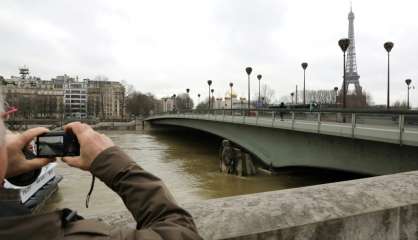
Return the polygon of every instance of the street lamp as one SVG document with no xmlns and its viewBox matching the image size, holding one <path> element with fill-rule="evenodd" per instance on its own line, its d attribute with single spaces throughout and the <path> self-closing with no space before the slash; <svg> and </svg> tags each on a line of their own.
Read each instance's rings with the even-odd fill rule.
<svg viewBox="0 0 418 240">
<path fill-rule="evenodd" d="M 346 83 L 346 63 L 345 65 L 346 57 L 346 51 L 348 48 L 350 44 L 350 40 L 347 38 L 343 38 L 345 39 L 340 39 L 338 42 L 338 44 L 343 52 L 343 72 L 344 70 L 343 77 L 343 108 L 346 108 L 346 88 L 347 90 Z"/>
<path fill-rule="evenodd" d="M 298 102 L 298 85 L 296 85 L 295 90 L 295 103 L 297 106 Z"/>
<path fill-rule="evenodd" d="M 263 75 L 259 74 L 258 73 L 257 78 L 259 81 L 259 87 L 258 91 L 259 89 L 258 100 L 259 105 L 260 103 L 260 95 L 261 97 L 260 92 L 260 84 L 262 76 Z"/>
<path fill-rule="evenodd" d="M 210 110 L 211 100 L 210 101 L 211 97 L 211 93 L 210 95 L 211 90 L 210 92 L 211 88 L 212 80 L 208 80 L 207 83 L 208 83 L 209 91 L 208 106 L 208 110 Z"/>
<path fill-rule="evenodd" d="M 252 68 L 251 67 L 247 67 L 245 70 L 248 76 L 248 111 L 250 111 L 250 75 L 252 71 Z"/>
<path fill-rule="evenodd" d="M 293 92 L 289 95 L 291 95 L 291 100 L 292 104 L 294 104 L 294 100 L 293 96 L 294 98 L 294 93 Z"/>
<path fill-rule="evenodd" d="M 411 88 L 410 83 L 411 85 L 412 80 L 410 79 L 406 79 L 405 82 L 407 85 L 407 109 L 409 109 L 409 91 Z"/>
<path fill-rule="evenodd" d="M 172 99 L 173 97 L 173 111 L 177 110 L 176 109 L 176 94 L 173 94 Z"/>
<path fill-rule="evenodd" d="M 394 45 L 392 42 L 386 42 L 385 44 L 384 42 L 384 47 L 387 52 L 388 63 L 387 74 L 387 109 L 391 108 L 390 107 L 390 53 Z"/>
<path fill-rule="evenodd" d="M 338 91 L 338 87 L 334 87 L 335 97 L 335 104 L 337 107 L 337 99 Z"/>
<path fill-rule="evenodd" d="M 189 94 L 190 90 L 188 87 L 186 90 L 187 95 L 186 108 L 187 109 L 189 109 Z"/>
<path fill-rule="evenodd" d="M 243 115 L 243 101 L 245 98 L 240 97 L 240 105 L 241 111 L 241 115 Z"/>
<path fill-rule="evenodd" d="M 230 96 L 231 110 L 231 114 L 232 116 L 233 108 L 233 101 L 232 97 L 233 93 L 232 89 L 233 87 L 233 83 L 231 82 L 229 83 L 230 89 Z"/>
<path fill-rule="evenodd" d="M 213 100 L 216 100 L 212 98 L 214 98 L 213 92 L 214 94 L 214 89 L 211 89 L 212 96 L 211 99 L 213 99 L 212 105 L 212 109 L 214 109 L 214 105 L 215 101 Z"/>
<path fill-rule="evenodd" d="M 304 62 L 301 64 L 301 65 L 304 71 L 304 78 L 303 93 L 303 104 L 306 104 L 305 95 L 305 76 L 306 68 L 308 67 L 308 63 Z"/>
<path fill-rule="evenodd" d="M 167 98 L 164 98 L 164 112 L 167 112 Z"/>
</svg>

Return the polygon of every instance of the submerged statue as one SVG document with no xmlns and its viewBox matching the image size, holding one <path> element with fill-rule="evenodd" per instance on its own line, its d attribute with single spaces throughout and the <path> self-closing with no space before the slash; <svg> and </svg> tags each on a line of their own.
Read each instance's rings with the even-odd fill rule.
<svg viewBox="0 0 418 240">
<path fill-rule="evenodd" d="M 233 147 L 229 140 L 222 140 L 222 146 L 220 150 L 220 171 L 225 173 L 232 174 L 242 176 L 246 176 L 255 175 L 256 171 L 252 161 L 251 155 L 249 153 L 245 153 L 239 148 Z"/>
<path fill-rule="evenodd" d="M 221 172 L 226 172 L 230 174 L 231 174 L 237 171 L 235 171 L 236 162 L 236 158 L 234 152 L 234 150 L 229 140 L 223 140 L 222 143 L 222 148 L 220 156 L 220 168 Z"/>
</svg>

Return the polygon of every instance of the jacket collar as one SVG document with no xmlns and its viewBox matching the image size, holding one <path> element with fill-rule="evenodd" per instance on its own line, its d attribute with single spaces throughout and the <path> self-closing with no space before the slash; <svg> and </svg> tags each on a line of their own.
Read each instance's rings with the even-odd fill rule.
<svg viewBox="0 0 418 240">
<path fill-rule="evenodd" d="M 35 239 L 33 240 L 42 239 L 61 239 L 63 236 L 63 232 L 61 227 L 62 223 L 62 211 L 56 211 L 50 213 L 44 214 L 40 214 L 36 215 L 28 214 L 16 216 L 2 217 L 0 219 L 0 239 Z"/>
<path fill-rule="evenodd" d="M 1 188 L 0 191 L 0 218 L 7 217 L 19 216 L 23 215 L 27 215 L 31 213 L 30 210 L 25 207 L 21 204 L 19 195 L 19 191 L 18 191 L 14 189 L 7 189 Z"/>
<path fill-rule="evenodd" d="M 61 228 L 62 211 L 56 211 L 51 213 L 34 215 L 31 214 L 30 210 L 23 206 L 20 202 L 19 190 L 0 188 L 0 239 L 60 239 L 63 235 Z"/>
</svg>

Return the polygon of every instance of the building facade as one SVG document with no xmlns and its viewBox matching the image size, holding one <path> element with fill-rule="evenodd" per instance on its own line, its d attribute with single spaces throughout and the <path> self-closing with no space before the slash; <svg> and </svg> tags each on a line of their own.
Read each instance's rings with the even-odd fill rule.
<svg viewBox="0 0 418 240">
<path fill-rule="evenodd" d="M 87 106 L 88 102 L 87 93 L 87 84 L 84 82 L 72 81 L 68 81 L 64 83 L 64 98 L 65 118 L 87 118 Z"/>
<path fill-rule="evenodd" d="M 174 111 L 175 105 L 174 99 L 171 97 L 165 97 L 160 100 L 161 108 L 159 108 L 163 111 L 161 112 L 169 112 Z"/>
<path fill-rule="evenodd" d="M 116 119 L 123 119 L 125 116 L 125 88 L 121 83 L 110 81 L 95 81 L 87 79 L 80 81 L 76 78 L 71 77 L 67 75 L 58 76 L 49 80 L 42 80 L 41 78 L 29 76 L 28 73 L 18 77 L 13 76 L 8 79 L 4 78 L 0 79 L 1 91 L 4 97 L 6 106 L 15 107 L 19 110 L 13 115 L 18 118 L 85 118 Z"/>
<path fill-rule="evenodd" d="M 45 81 L 33 77 L 24 79 L 17 77 L 2 80 L 1 92 L 4 98 L 6 107 L 11 106 L 9 107 L 15 106 L 19 110 L 14 115 L 19 118 L 24 118 L 28 119 L 33 118 L 61 118 L 64 113 L 63 89 L 54 88 L 53 84 L 49 81 Z"/>
<path fill-rule="evenodd" d="M 84 79 L 87 85 L 88 105 L 87 109 L 88 117 L 92 118 L 111 119 L 121 119 L 125 118 L 126 114 L 126 108 L 125 89 L 123 85 L 119 82 L 113 81 L 99 81 Z"/>
<path fill-rule="evenodd" d="M 228 92 L 224 98 L 212 98 L 212 102 L 211 106 L 216 109 L 231 109 L 231 103 L 232 105 L 232 109 L 239 109 L 248 108 L 248 105 L 246 100 L 247 99 L 242 97 L 238 98 L 237 93 L 236 95 L 233 91 L 232 94 Z M 232 97 L 232 102 L 231 100 Z"/>
</svg>

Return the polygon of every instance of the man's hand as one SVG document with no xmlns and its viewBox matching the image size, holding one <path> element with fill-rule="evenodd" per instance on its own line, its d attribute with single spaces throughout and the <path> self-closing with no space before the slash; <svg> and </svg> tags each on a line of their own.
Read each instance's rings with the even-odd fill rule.
<svg viewBox="0 0 418 240">
<path fill-rule="evenodd" d="M 27 148 L 30 143 L 36 136 L 40 135 L 49 131 L 48 129 L 39 127 L 37 128 L 30 129 L 20 134 L 8 133 L 6 136 L 7 162 L 8 162 L 7 167 L 6 178 L 16 176 L 33 170 L 38 169 L 44 166 L 50 162 L 55 160 L 55 158 L 51 159 L 45 158 L 38 158 L 27 160 L 22 150 L 25 148 Z"/>
<path fill-rule="evenodd" d="M 72 122 L 74 123 L 67 124 L 64 128 L 65 133 L 70 131 L 76 135 L 80 145 L 80 157 L 64 157 L 63 161 L 69 165 L 83 170 L 89 170 L 92 163 L 99 154 L 106 149 L 110 147 L 114 146 L 114 144 L 110 138 L 93 130 L 89 125 L 78 122 Z"/>
</svg>

